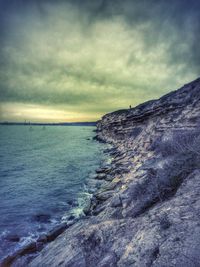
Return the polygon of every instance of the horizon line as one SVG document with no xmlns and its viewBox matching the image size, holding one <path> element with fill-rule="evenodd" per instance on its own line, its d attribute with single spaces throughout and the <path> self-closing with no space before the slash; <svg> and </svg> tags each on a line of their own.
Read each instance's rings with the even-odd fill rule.
<svg viewBox="0 0 200 267">
<path fill-rule="evenodd" d="M 80 124 L 93 123 L 97 123 L 98 120 L 94 121 L 82 121 L 66 122 L 24 122 L 8 121 L 0 121 L 0 124 L 13 124 L 28 125 L 54 125 L 69 124 Z"/>
</svg>

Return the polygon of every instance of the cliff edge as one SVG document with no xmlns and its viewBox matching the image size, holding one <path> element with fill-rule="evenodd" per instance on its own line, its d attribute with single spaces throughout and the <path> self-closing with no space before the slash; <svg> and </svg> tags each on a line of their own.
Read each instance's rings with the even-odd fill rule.
<svg viewBox="0 0 200 267">
<path fill-rule="evenodd" d="M 34 267 L 45 266 L 86 267 L 126 267 L 130 266 L 143 267 L 199 266 L 200 258 L 200 129 L 200 78 L 165 96 L 157 100 L 150 101 L 131 109 L 114 112 L 106 115 L 97 123 L 97 139 L 112 144 L 106 152 L 111 155 L 111 162 L 103 165 L 97 171 L 95 181 L 101 182 L 101 188 L 94 194 L 89 207 L 85 212 L 87 216 L 70 227 L 54 241 L 48 244 L 28 266 Z"/>
</svg>

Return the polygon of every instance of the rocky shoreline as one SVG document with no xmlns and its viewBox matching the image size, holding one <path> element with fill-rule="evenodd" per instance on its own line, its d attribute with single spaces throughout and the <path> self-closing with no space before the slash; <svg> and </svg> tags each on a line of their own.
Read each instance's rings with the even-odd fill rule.
<svg viewBox="0 0 200 267">
<path fill-rule="evenodd" d="M 41 235 L 33 241 L 26 244 L 18 249 L 13 253 L 7 256 L 0 261 L 0 266 L 4 267 L 7 266 L 26 266 L 32 259 L 36 257 L 41 250 L 49 243 L 53 241 L 67 229 L 78 221 L 91 214 L 91 210 L 92 204 L 93 198 L 88 197 L 84 204 L 86 204 L 82 207 L 83 211 L 83 214 L 78 216 L 73 215 L 69 213 L 69 214 L 65 221 L 58 224 L 49 231 Z M 106 156 L 101 165 L 103 167 L 96 170 L 96 174 L 89 177 L 86 185 L 90 195 L 94 195 L 95 191 L 96 193 L 102 185 L 104 181 L 102 174 L 103 168 L 108 165 L 107 158 Z M 7 237 L 15 242 L 19 242 L 20 240 L 19 236 L 11 236 Z M 109 153 L 110 149 L 105 149 L 104 151 L 105 155 Z M 42 216 L 44 215 L 39 215 Z"/>
<path fill-rule="evenodd" d="M 37 241 L 33 241 L 15 251 L 14 253 L 4 258 L 0 264 L 0 266 L 4 267 L 5 266 L 12 266 L 12 264 L 16 264 L 15 260 L 16 261 L 20 261 L 19 265 L 21 264 L 25 264 L 31 260 L 35 255 L 35 253 L 37 253 L 41 251 L 47 243 L 54 241 L 54 240 L 75 222 L 76 221 L 72 222 L 72 221 L 67 223 L 63 223 L 57 226 L 53 229 L 45 234 L 42 235 L 35 240 Z M 29 258 L 28 255 L 32 255 Z"/>
<path fill-rule="evenodd" d="M 69 219 L 65 222 L 60 224 L 55 227 L 50 231 L 38 237 L 36 240 L 29 243 L 21 248 L 17 250 L 12 254 L 6 257 L 0 264 L 1 267 L 8 266 L 27 266 L 28 263 L 37 256 L 38 253 L 49 243 L 55 240 L 59 236 L 67 229 L 78 221 L 87 219 L 87 216 L 96 215 L 103 210 L 101 206 L 102 203 L 109 198 L 111 192 L 110 191 L 115 189 L 120 181 L 119 179 L 113 179 L 114 171 L 120 172 L 124 170 L 118 169 L 118 170 L 113 168 L 113 164 L 107 162 L 107 157 L 102 163 L 100 167 L 96 170 L 96 174 L 89 178 L 87 186 L 90 186 L 92 182 L 92 187 L 87 189 L 92 191 L 92 198 L 88 198 L 87 202 L 83 208 L 83 212 L 85 216 L 81 216 L 79 219 L 69 215 Z M 115 156 L 120 154 L 114 147 L 104 150 L 104 153 L 110 156 Z M 97 140 L 101 142 L 101 140 Z"/>
<path fill-rule="evenodd" d="M 43 267 L 47 266 L 90 267 L 96 266 L 101 267 L 126 267 L 130 266 L 143 267 L 199 266 L 200 214 L 200 166 L 198 156 L 199 152 L 194 149 L 199 135 L 195 133 L 199 126 L 200 104 L 200 78 L 184 86 L 182 88 L 159 99 L 147 102 L 132 109 L 114 112 L 106 115 L 97 124 L 97 140 L 111 144 L 111 148 L 106 151 L 111 156 L 111 162 L 103 165 L 96 172 L 95 181 L 100 184 L 100 188 L 95 193 L 84 211 L 86 216 L 69 227 L 52 242 L 45 246 L 39 254 L 29 263 L 24 263 L 19 259 L 13 262 L 12 266 L 20 266 Z"/>
</svg>

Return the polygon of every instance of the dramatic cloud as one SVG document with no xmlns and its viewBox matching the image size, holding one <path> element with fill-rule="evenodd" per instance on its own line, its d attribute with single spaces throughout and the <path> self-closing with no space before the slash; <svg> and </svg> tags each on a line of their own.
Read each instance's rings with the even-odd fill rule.
<svg viewBox="0 0 200 267">
<path fill-rule="evenodd" d="M 147 100 L 158 97 L 167 92 L 174 89 L 195 78 L 199 75 L 200 58 L 199 46 L 200 36 L 200 4 L 196 1 L 175 0 L 171 1 L 154 0 L 138 1 L 101 0 L 87 1 L 35 1 L 13 1 L 1 3 L 1 58 L 0 81 L 0 120 L 14 120 L 21 121 L 25 119 L 36 121 L 79 121 L 99 119 L 104 113 L 138 104 Z"/>
</svg>

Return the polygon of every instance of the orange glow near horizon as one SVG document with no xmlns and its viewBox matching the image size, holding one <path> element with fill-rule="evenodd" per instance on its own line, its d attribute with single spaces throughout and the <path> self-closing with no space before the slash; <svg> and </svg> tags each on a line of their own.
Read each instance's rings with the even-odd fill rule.
<svg viewBox="0 0 200 267">
<path fill-rule="evenodd" d="M 45 122 L 50 123 L 50 122 L 54 123 L 63 122 L 77 122 L 94 121 L 98 120 L 97 115 L 75 112 L 64 110 L 56 109 L 54 106 L 53 108 L 40 105 L 27 104 L 11 103 L 7 103 L 3 105 L 2 104 L 1 110 L 4 111 L 0 113 L 5 114 L 6 114 L 5 118 L 2 114 L 0 120 L 3 121 L 22 122 L 26 121 L 37 122 Z M 99 117 L 100 119 L 100 115 L 99 113 Z"/>
</svg>

